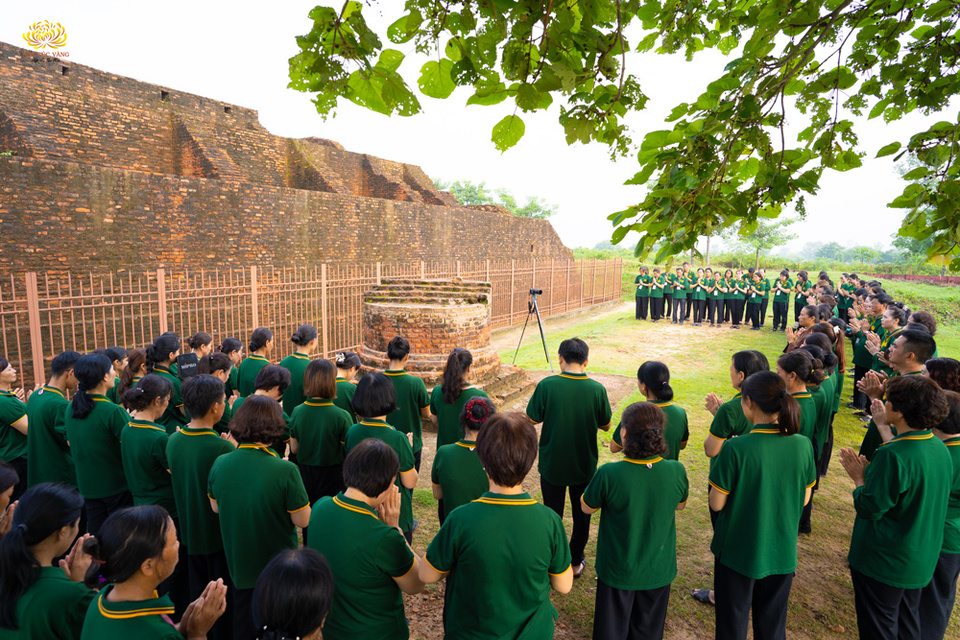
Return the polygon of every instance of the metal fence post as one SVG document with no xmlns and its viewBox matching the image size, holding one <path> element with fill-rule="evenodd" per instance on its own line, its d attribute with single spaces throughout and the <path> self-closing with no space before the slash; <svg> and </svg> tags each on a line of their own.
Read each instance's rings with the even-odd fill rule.
<svg viewBox="0 0 960 640">
<path fill-rule="evenodd" d="M 27 272 L 25 276 L 27 305 L 28 309 L 28 323 L 29 327 L 35 384 L 42 384 L 46 382 L 43 355 L 42 338 L 39 308 L 39 298 L 36 272 Z"/>
<path fill-rule="evenodd" d="M 490 275 L 490 261 L 488 258 L 486 261 L 486 282 L 491 282 Z"/>
<path fill-rule="evenodd" d="M 381 285 L 382 271 L 382 263 L 378 261 L 376 264 L 376 282 L 377 286 Z"/>
<path fill-rule="evenodd" d="M 165 269 L 161 268 L 156 271 L 158 295 L 159 329 L 161 334 L 165 333 L 168 329 L 167 318 L 167 303 L 166 296 Z"/>
<path fill-rule="evenodd" d="M 322 342 L 323 356 L 325 359 L 328 355 L 328 328 L 327 289 L 327 263 L 321 264 L 321 304 L 322 326 Z M 378 264 L 378 272 L 379 270 L 379 262 Z"/>
<path fill-rule="evenodd" d="M 258 289 L 258 285 L 257 281 L 258 275 L 258 271 L 256 266 L 250 266 L 250 285 L 253 329 L 259 328 L 259 312 Z"/>
<path fill-rule="evenodd" d="M 512 325 L 514 317 L 514 310 L 515 288 L 515 260 L 511 259 L 511 275 L 510 298 L 510 324 Z"/>
</svg>

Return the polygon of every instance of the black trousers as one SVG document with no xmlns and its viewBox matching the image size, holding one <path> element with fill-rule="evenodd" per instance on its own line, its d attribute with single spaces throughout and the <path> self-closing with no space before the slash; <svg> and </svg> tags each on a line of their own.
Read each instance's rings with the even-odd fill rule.
<svg viewBox="0 0 960 640">
<path fill-rule="evenodd" d="M 746 306 L 746 318 L 754 328 L 760 328 L 760 304 L 757 302 L 748 302 Z"/>
<path fill-rule="evenodd" d="M 254 589 L 234 589 L 233 630 L 234 630 L 234 640 L 256 640 L 258 634 L 253 618 L 253 601 L 252 603 Z M 228 611 L 225 615 L 230 615 Z"/>
<path fill-rule="evenodd" d="M 308 501 L 312 505 L 321 498 L 327 496 L 334 496 L 346 488 L 343 480 L 342 463 L 337 465 L 321 466 L 300 464 L 299 466 L 303 483 L 308 495 Z M 303 528 L 304 545 L 308 540 L 308 528 Z"/>
<path fill-rule="evenodd" d="M 753 639 L 758 640 L 786 640 L 785 628 L 788 606 L 788 600 L 794 574 L 773 575 L 759 580 L 746 577 L 716 560 L 715 564 L 714 583 L 716 606 L 716 640 L 746 640 L 751 610 L 753 611 Z"/>
<path fill-rule="evenodd" d="M 865 411 L 869 405 L 869 397 L 858 389 L 857 383 L 862 379 L 870 369 L 869 367 L 855 365 L 854 374 L 854 383 L 852 401 L 856 408 L 862 411 Z"/>
<path fill-rule="evenodd" d="M 711 298 L 706 301 L 707 305 L 707 312 L 709 321 L 711 325 L 715 325 L 715 317 L 717 313 L 718 304 L 723 301 Z"/>
<path fill-rule="evenodd" d="M 799 318 L 800 312 L 805 305 L 806 307 L 806 303 L 794 300 L 794 308 L 795 322 L 799 322 Z"/>
<path fill-rule="evenodd" d="M 560 485 L 553 485 L 541 477 L 541 487 L 544 504 L 556 512 L 563 519 L 565 500 L 568 488 L 572 508 L 573 530 L 570 541 L 570 548 L 573 567 L 577 566 L 585 559 L 584 550 L 589 537 L 590 515 L 584 514 L 579 502 L 587 484 L 566 486 Z"/>
<path fill-rule="evenodd" d="M 597 582 L 593 636 L 593 640 L 662 640 L 670 592 L 670 585 L 655 589 L 643 590 L 621 590 L 608 585 L 598 578 Z"/>
<path fill-rule="evenodd" d="M 227 564 L 225 554 L 223 550 L 210 554 L 188 555 L 188 602 L 191 602 L 200 596 L 208 583 L 221 578 L 227 586 L 227 612 L 219 618 L 207 635 L 207 640 L 230 640 L 233 636 L 234 598 L 234 591 Z"/>
<path fill-rule="evenodd" d="M 685 320 L 689 320 L 691 317 L 692 307 L 695 307 L 697 301 L 693 301 L 688 292 L 687 301 L 686 312 L 684 318 Z"/>
<path fill-rule="evenodd" d="M 888 585 L 868 577 L 851 568 L 851 573 L 855 597 L 855 606 L 860 640 L 914 640 L 920 638 L 920 630 L 919 607 L 922 589 L 904 589 Z"/>
<path fill-rule="evenodd" d="M 10 502 L 16 501 L 27 490 L 28 461 L 25 455 L 17 458 L 7 461 L 17 473 L 18 481 L 14 486 L 14 490 L 10 498 Z"/>
<path fill-rule="evenodd" d="M 649 301 L 649 297 L 636 297 L 636 309 L 635 316 L 637 320 L 646 320 L 648 311 Z"/>
<path fill-rule="evenodd" d="M 740 299 L 736 299 L 731 301 L 733 304 L 731 313 L 732 323 L 735 326 L 740 326 L 744 312 L 745 300 Z"/>
<path fill-rule="evenodd" d="M 663 317 L 664 303 L 663 298 L 650 297 L 650 316 L 652 320 L 659 320 Z"/>
<path fill-rule="evenodd" d="M 718 313 L 718 323 L 722 322 L 726 322 L 730 321 L 732 311 L 733 299 L 723 299 L 723 313 L 722 320 Z"/>
<path fill-rule="evenodd" d="M 672 307 L 673 297 L 672 293 L 669 294 L 665 293 L 663 297 L 663 317 L 670 317 L 672 312 Z"/>
<path fill-rule="evenodd" d="M 85 499 L 85 507 L 87 515 L 89 533 L 97 536 L 106 518 L 113 513 L 125 507 L 133 506 L 133 500 L 132 495 L 128 490 L 124 492 L 103 498 L 89 499 Z"/>
<path fill-rule="evenodd" d="M 705 316 L 707 300 L 693 300 L 688 306 L 688 310 L 692 305 L 693 311 L 693 322 L 697 324 L 701 324 Z"/>
<path fill-rule="evenodd" d="M 941 640 L 944 636 L 955 602 L 958 577 L 960 577 L 960 554 L 949 554 L 941 553 L 937 566 L 930 584 L 922 589 L 919 606 L 920 624 L 920 640 Z"/>
<path fill-rule="evenodd" d="M 834 441 L 834 432 L 833 423 L 836 413 L 832 413 L 827 436 L 822 448 L 818 465 L 818 477 L 825 477 L 827 474 L 832 453 Z"/>
<path fill-rule="evenodd" d="M 676 322 L 680 322 L 684 321 L 687 310 L 687 298 L 676 298 L 673 303 L 672 321 Z"/>
<path fill-rule="evenodd" d="M 766 297 L 761 299 L 760 304 L 759 315 L 760 327 L 764 326 L 768 308 L 769 298 Z"/>
<path fill-rule="evenodd" d="M 787 302 L 783 302 L 773 301 L 773 328 L 778 329 L 785 330 L 787 322 L 788 304 Z"/>
</svg>

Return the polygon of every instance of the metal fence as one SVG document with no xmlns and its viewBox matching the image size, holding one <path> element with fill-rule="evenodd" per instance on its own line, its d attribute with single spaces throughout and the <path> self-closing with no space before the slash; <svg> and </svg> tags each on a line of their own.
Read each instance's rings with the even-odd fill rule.
<svg viewBox="0 0 960 640">
<path fill-rule="evenodd" d="M 24 388 L 44 381 L 51 357 L 68 348 L 82 352 L 112 346 L 131 348 L 146 345 L 163 331 L 175 330 L 184 338 L 201 329 L 213 335 L 216 342 L 232 335 L 246 342 L 255 327 L 266 326 L 276 334 L 276 359 L 289 355 L 293 346 L 287 338 L 303 323 L 315 325 L 320 335 L 320 354 L 326 357 L 339 350 L 357 349 L 362 341 L 362 295 L 385 278 L 429 279 L 458 277 L 492 283 L 492 328 L 508 327 L 525 321 L 530 289 L 536 287 L 545 291 L 538 299 L 541 316 L 547 317 L 621 298 L 622 260 L 496 260 L 353 264 L 320 264 L 299 268 L 248 267 L 243 269 L 170 272 L 163 269 L 139 273 L 80 274 L 29 272 L 0 279 L 0 330 L 2 354 L 17 368 Z"/>
</svg>

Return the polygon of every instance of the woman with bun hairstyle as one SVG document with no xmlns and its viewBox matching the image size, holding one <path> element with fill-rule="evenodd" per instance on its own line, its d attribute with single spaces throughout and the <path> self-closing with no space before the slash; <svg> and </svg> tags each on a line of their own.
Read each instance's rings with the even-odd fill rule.
<svg viewBox="0 0 960 640">
<path fill-rule="evenodd" d="M 74 460 L 79 491 L 84 498 L 89 533 L 96 534 L 107 517 L 119 509 L 132 505 L 133 501 L 124 473 L 120 443 L 122 431 L 128 425 L 129 415 L 121 406 L 111 403 L 105 396 L 106 391 L 113 387 L 115 374 L 109 357 L 99 354 L 90 354 L 81 357 L 74 365 L 74 374 L 78 383 L 77 390 L 66 412 L 64 422 L 67 438 Z"/>
<path fill-rule="evenodd" d="M 494 404 L 487 397 L 473 397 L 465 403 L 460 416 L 460 421 L 464 436 L 459 441 L 438 448 L 432 465 L 431 476 L 434 497 L 438 500 L 439 521 L 442 526 L 450 512 L 460 506 L 478 498 L 489 489 L 489 483 L 485 472 L 476 454 L 476 438 L 483 424 L 497 412 Z"/>
<path fill-rule="evenodd" d="M 284 411 L 287 415 L 292 415 L 293 410 L 305 401 L 306 397 L 304 390 L 304 374 L 311 361 L 311 355 L 317 352 L 318 344 L 318 332 L 313 326 L 305 324 L 299 327 L 297 331 L 291 336 L 291 341 L 295 346 L 295 352 L 281 360 L 279 366 L 286 368 L 291 373 L 291 385 L 283 392 L 282 403 Z"/>
<path fill-rule="evenodd" d="M 664 363 L 655 361 L 646 361 L 638 368 L 637 377 L 638 388 L 648 402 L 655 404 L 664 413 L 663 437 L 668 447 L 663 457 L 670 460 L 678 460 L 680 451 L 686 447 L 689 436 L 688 420 L 685 410 L 673 401 L 674 393 L 669 383 L 670 379 L 669 369 Z M 623 448 L 621 440 L 621 429 L 616 429 L 610 442 L 610 450 L 614 453 L 620 452 Z"/>
<path fill-rule="evenodd" d="M 230 337 L 223 340 L 217 349 L 217 351 L 230 357 L 233 367 L 230 372 L 230 377 L 226 383 L 225 393 L 228 398 L 233 396 L 236 391 L 239 395 L 239 367 L 244 357 L 244 347 L 242 341 L 234 337 Z"/>
<path fill-rule="evenodd" d="M 17 632 L 9 637 L 36 639 L 53 638 L 68 640 L 79 640 L 85 615 L 94 592 L 82 583 L 92 558 L 82 551 L 82 545 L 88 536 L 78 538 L 83 499 L 75 488 L 53 483 L 41 483 L 28 490 L 20 499 L 10 533 L 0 540 L 0 636 L 8 637 L 2 630 Z M 57 565 L 53 561 L 62 557 Z"/>
<path fill-rule="evenodd" d="M 117 400 L 116 404 L 121 404 L 120 400 L 126 391 L 135 386 L 148 372 L 146 366 L 146 349 L 136 348 L 129 352 L 128 357 L 128 363 L 123 372 L 119 377 L 119 382 L 115 387 L 117 396 Z"/>
<path fill-rule="evenodd" d="M 743 412 L 740 392 L 743 382 L 751 376 L 762 371 L 769 371 L 769 364 L 765 354 L 755 350 L 744 350 L 734 353 L 731 359 L 730 374 L 731 385 L 737 393 L 729 400 L 725 402 L 715 393 L 708 394 L 705 398 L 705 408 L 714 416 L 704 446 L 706 456 L 712 459 L 709 466 L 713 467 L 723 445 L 729 438 L 742 435 L 753 427 Z"/>
<path fill-rule="evenodd" d="M 199 361 L 197 369 L 198 374 L 211 375 L 224 383 L 225 391 L 231 378 L 236 371 L 233 361 L 227 354 L 220 352 L 214 352 L 204 357 Z M 225 404 L 223 414 L 214 427 L 217 432 L 221 434 L 227 433 L 235 404 L 239 398 L 239 392 L 235 391 L 230 395 L 225 395 Z"/>
<path fill-rule="evenodd" d="M 331 607 L 334 595 L 334 581 L 330 566 L 323 555 L 311 548 L 303 547 L 297 549 L 282 551 L 267 564 L 257 581 L 253 596 L 253 615 L 255 626 L 258 631 L 257 640 L 289 640 L 294 638 L 304 640 L 320 640 L 322 626 Z M 294 590 L 289 587 L 296 584 Z"/>
<path fill-rule="evenodd" d="M 213 337 L 208 333 L 202 331 L 198 331 L 187 338 L 186 343 L 198 360 L 214 351 Z M 174 362 L 170 367 L 171 373 L 179 377 L 178 366 Z"/>
<path fill-rule="evenodd" d="M 257 375 L 262 368 L 270 364 L 269 358 L 274 346 L 273 333 L 268 329 L 261 327 L 253 331 L 248 348 L 249 356 L 240 363 L 238 377 L 238 389 L 241 397 L 250 396 L 255 390 L 255 383 Z"/>
<path fill-rule="evenodd" d="M 351 424 L 355 424 L 357 419 L 352 406 L 352 401 L 357 385 L 353 380 L 361 368 L 361 361 L 358 355 L 353 352 L 347 351 L 338 353 L 333 359 L 337 369 L 335 405 L 348 412 L 351 418 Z"/>
<path fill-rule="evenodd" d="M 225 610 L 227 589 L 221 580 L 209 583 L 201 596 L 189 605 L 178 624 L 173 623 L 174 605 L 167 596 L 157 596 L 156 588 L 174 572 L 178 562 L 178 542 L 173 521 L 163 508 L 155 505 L 144 505 L 121 510 L 108 518 L 99 534 L 85 541 L 83 547 L 95 560 L 87 574 L 87 585 L 94 586 L 107 582 L 90 604 L 85 617 L 81 640 L 101 640 L 105 638 L 148 640 L 162 640 L 205 639 L 208 631 Z"/>
<path fill-rule="evenodd" d="M 800 517 L 817 477 L 812 448 L 808 440 L 799 435 L 800 406 L 789 393 L 782 378 L 774 372 L 762 371 L 747 378 L 741 386 L 743 414 L 755 427 L 750 432 L 726 443 L 709 475 L 711 509 L 719 512 L 711 548 L 715 556 L 714 578 L 717 638 L 746 638 L 752 608 L 754 638 L 784 638 L 789 594 L 797 562 L 797 542 Z"/>
<path fill-rule="evenodd" d="M 455 443 L 465 436 L 460 421 L 460 416 L 465 405 L 472 397 L 488 397 L 484 391 L 470 384 L 470 371 L 473 361 L 472 354 L 466 349 L 457 347 L 449 355 L 444 369 L 442 383 L 432 390 L 429 406 L 431 413 L 437 417 L 438 426 L 437 447 Z"/>
<path fill-rule="evenodd" d="M 184 411 L 181 393 L 181 381 L 172 368 L 181 352 L 181 339 L 175 332 L 166 332 L 154 340 L 153 344 L 146 346 L 146 368 L 149 373 L 153 373 L 169 381 L 172 387 L 170 400 L 163 415 L 158 418 L 157 423 L 164 427 L 168 434 L 172 433 L 186 424 L 189 420 Z M 125 392 L 123 398 L 127 397 Z"/>
</svg>

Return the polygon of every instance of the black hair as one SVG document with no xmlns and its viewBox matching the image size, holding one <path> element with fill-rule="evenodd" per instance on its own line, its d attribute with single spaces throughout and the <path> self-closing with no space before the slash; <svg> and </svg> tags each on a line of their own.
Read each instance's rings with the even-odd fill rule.
<svg viewBox="0 0 960 640">
<path fill-rule="evenodd" d="M 94 408 L 94 402 L 89 395 L 103 380 L 112 367 L 112 362 L 108 356 L 101 354 L 88 354 L 78 359 L 74 365 L 74 374 L 78 382 L 78 388 L 71 402 L 71 416 L 78 419 L 84 419 Z"/>
<path fill-rule="evenodd" d="M 809 316 L 813 318 L 814 322 L 818 322 L 820 319 L 820 310 L 818 306 L 814 305 L 806 305 L 801 308 L 801 313 L 805 313 Z"/>
<path fill-rule="evenodd" d="M 808 280 L 808 274 L 806 270 L 801 270 L 797 272 L 797 275 L 798 279 L 806 281 Z"/>
<path fill-rule="evenodd" d="M 202 373 L 184 380 L 181 391 L 184 407 L 188 414 L 196 418 L 201 418 L 207 415 L 215 403 L 224 401 L 225 395 L 225 385 L 221 380 L 211 375 Z"/>
<path fill-rule="evenodd" d="M 289 370 L 278 365 L 267 365 L 260 369 L 255 380 L 255 390 L 268 390 L 277 387 L 281 395 L 290 386 L 292 378 Z"/>
<path fill-rule="evenodd" d="M 937 324 L 935 317 L 931 313 L 921 310 L 912 312 L 910 319 L 910 322 L 924 325 L 932 336 L 936 336 Z"/>
<path fill-rule="evenodd" d="M 305 324 L 300 326 L 296 332 L 291 336 L 291 340 L 295 345 L 303 347 L 318 337 L 317 329 L 308 324 Z"/>
<path fill-rule="evenodd" d="M 112 362 L 121 362 L 128 357 L 128 351 L 120 347 L 114 346 L 115 347 L 110 347 L 105 350 L 107 356 L 110 357 Z"/>
<path fill-rule="evenodd" d="M 569 364 L 583 364 L 587 362 L 589 355 L 589 347 L 581 338 L 570 338 L 561 342 L 558 351 L 560 357 Z"/>
<path fill-rule="evenodd" d="M 910 310 L 903 305 L 903 303 L 897 302 L 892 302 L 887 308 L 885 312 L 890 314 L 890 317 L 896 321 L 899 327 L 902 327 L 906 324 L 910 314 Z"/>
<path fill-rule="evenodd" d="M 624 411 L 621 418 L 621 428 L 626 429 L 626 436 L 623 440 L 624 455 L 628 458 L 635 459 L 642 459 L 664 454 L 667 450 L 663 432 L 665 417 L 662 410 L 654 404 L 649 402 L 637 402 L 627 407 Z"/>
<path fill-rule="evenodd" d="M 269 341 L 273 339 L 273 334 L 268 328 L 260 327 L 253 331 L 248 347 L 249 353 L 253 353 L 263 348 Z"/>
<path fill-rule="evenodd" d="M 51 376 L 57 377 L 72 369 L 81 356 L 79 352 L 67 350 L 54 357 L 51 363 Z"/>
<path fill-rule="evenodd" d="M 822 378 L 816 381 L 811 380 L 811 375 L 814 369 L 812 353 L 800 349 L 796 349 L 780 356 L 777 361 L 777 365 L 786 372 L 795 374 L 797 378 L 806 384 L 820 384 Z"/>
<path fill-rule="evenodd" d="M 944 396 L 949 408 L 948 416 L 943 420 L 937 428 L 940 432 L 953 436 L 960 434 L 960 394 L 954 391 L 944 390 Z"/>
<path fill-rule="evenodd" d="M 366 418 L 370 418 L 389 414 L 397 409 L 396 394 L 392 381 L 383 373 L 375 372 L 364 376 L 358 383 L 352 401 L 352 408 L 355 414 Z"/>
<path fill-rule="evenodd" d="M 656 400 L 662 402 L 668 402 L 673 399 L 674 393 L 670 384 L 669 385 L 670 375 L 668 367 L 664 363 L 657 361 L 646 361 L 638 368 L 637 375 L 638 381 L 643 383 L 651 393 Z"/>
<path fill-rule="evenodd" d="M 133 386 L 133 380 L 137 373 L 146 361 L 145 349 L 139 348 L 135 348 L 128 353 L 128 364 L 121 375 L 117 388 L 117 392 L 118 398 L 123 396 L 123 394 Z"/>
<path fill-rule="evenodd" d="M 146 560 L 160 556 L 165 548 L 168 528 L 173 524 L 167 511 L 162 507 L 155 505 L 140 505 L 119 510 L 110 515 L 102 525 L 98 534 L 84 543 L 83 549 L 98 562 L 91 564 L 84 582 L 92 588 L 99 586 L 101 578 L 108 583 L 122 583 L 134 576 Z"/>
<path fill-rule="evenodd" d="M 181 341 L 177 333 L 171 332 L 166 332 L 154 340 L 152 344 L 148 345 L 145 350 L 147 371 L 152 372 L 158 363 L 166 362 L 172 360 L 172 355 L 181 349 Z"/>
<path fill-rule="evenodd" d="M 460 396 L 466 381 L 465 376 L 467 370 L 473 363 L 472 354 L 466 349 L 457 346 L 448 356 L 443 373 L 441 388 L 444 402 L 452 405 Z"/>
<path fill-rule="evenodd" d="M 306 397 L 314 398 L 333 399 L 337 397 L 336 378 L 337 370 L 335 365 L 327 359 L 318 358 L 311 361 L 306 368 L 303 377 L 303 390 Z"/>
<path fill-rule="evenodd" d="M 794 351 L 805 352 L 811 357 L 812 369 L 807 381 L 808 384 L 818 386 L 823 383 L 827 376 L 826 368 L 824 363 L 828 352 L 821 348 L 818 344 L 806 343 Z"/>
<path fill-rule="evenodd" d="M 191 349 L 195 350 L 213 342 L 213 337 L 208 333 L 202 331 L 198 331 L 192 335 L 187 340 L 187 344 Z"/>
<path fill-rule="evenodd" d="M 234 337 L 228 337 L 222 341 L 218 348 L 219 352 L 229 355 L 231 353 L 242 349 L 243 345 L 242 341 Z"/>
<path fill-rule="evenodd" d="M 900 332 L 898 337 L 903 339 L 902 347 L 905 351 L 912 352 L 919 363 L 923 364 L 932 358 L 937 348 L 935 339 L 927 332 L 923 331 L 904 330 Z"/>
<path fill-rule="evenodd" d="M 252 395 L 247 397 L 233 415 L 229 426 L 230 432 L 238 443 L 273 443 L 282 437 L 286 429 L 286 424 L 281 404 L 272 398 L 262 395 Z"/>
<path fill-rule="evenodd" d="M 141 411 L 147 408 L 157 399 L 171 396 L 173 388 L 170 380 L 155 374 L 148 374 L 139 381 L 136 386 L 126 391 L 120 400 L 122 405 L 129 410 Z"/>
<path fill-rule="evenodd" d="M 220 352 L 213 352 L 204 356 L 199 360 L 197 370 L 199 374 L 207 374 L 212 375 L 214 372 L 221 371 L 229 372 L 233 367 L 233 363 L 228 354 Z"/>
<path fill-rule="evenodd" d="M 790 273 L 788 269 L 782 269 L 779 275 L 789 277 Z"/>
<path fill-rule="evenodd" d="M 337 353 L 334 359 L 337 368 L 345 370 L 353 368 L 359 369 L 362 364 L 358 355 L 353 352 L 348 351 Z"/>
<path fill-rule="evenodd" d="M 818 321 L 827 321 L 833 314 L 834 305 L 824 303 L 816 305 L 818 313 Z"/>
<path fill-rule="evenodd" d="M 467 401 L 464 405 L 459 415 L 459 423 L 464 430 L 479 431 L 488 418 L 496 413 L 496 408 L 493 402 L 488 398 L 480 396 L 475 396 Z"/>
<path fill-rule="evenodd" d="M 869 291 L 866 287 L 860 287 L 856 289 L 855 288 L 854 295 L 863 298 L 869 295 Z"/>
<path fill-rule="evenodd" d="M 892 297 L 884 293 L 874 293 L 869 296 L 874 299 L 874 301 L 885 306 L 885 307 L 891 305 L 894 301 Z"/>
<path fill-rule="evenodd" d="M 398 335 L 391 339 L 387 346 L 387 355 L 389 360 L 396 361 L 401 360 L 409 354 L 410 350 L 410 345 L 407 339 Z"/>
<path fill-rule="evenodd" d="M 924 376 L 912 375 L 908 376 L 896 376 L 888 380 L 886 386 L 886 399 L 894 411 L 901 413 L 908 427 L 917 430 L 930 429 L 939 426 L 949 415 L 950 408 L 944 392 L 936 382 Z"/>
<path fill-rule="evenodd" d="M 84 501 L 76 488 L 54 483 L 43 483 L 31 487 L 21 496 L 13 517 L 11 529 L 0 541 L 0 629 L 17 630 L 16 610 L 18 601 L 36 581 L 40 575 L 40 564 L 28 548 L 36 545 L 66 526 L 76 523 L 80 518 Z"/>
<path fill-rule="evenodd" d="M 781 435 L 792 435 L 799 432 L 800 407 L 796 400 L 786 390 L 785 382 L 779 375 L 771 371 L 762 371 L 746 379 L 741 387 L 741 394 L 758 406 L 759 410 L 766 414 L 778 413 L 778 427 Z"/>
<path fill-rule="evenodd" d="M 385 442 L 376 438 L 366 438 L 351 449 L 344 460 L 342 469 L 344 483 L 347 487 L 356 489 L 368 497 L 377 497 L 393 484 L 400 470 L 400 463 L 396 452 Z"/>
<path fill-rule="evenodd" d="M 767 358 L 762 352 L 755 350 L 742 350 L 733 354 L 732 359 L 732 364 L 735 370 L 744 374 L 745 379 L 756 373 L 763 371 L 769 371 L 770 367 Z"/>
<path fill-rule="evenodd" d="M 0 460 L 0 493 L 3 493 L 15 486 L 19 483 L 20 479 L 14 467 L 5 461 Z"/>
<path fill-rule="evenodd" d="M 820 360 L 827 375 L 831 375 L 833 370 L 838 364 L 838 359 L 833 350 L 833 344 L 830 337 L 822 333 L 808 333 L 804 339 L 804 347 L 814 347 L 818 351 L 812 351 L 808 350 L 816 359 Z"/>
<path fill-rule="evenodd" d="M 321 627 L 332 603 L 334 592 L 334 581 L 331 569 L 323 555 L 308 546 L 295 549 L 286 549 L 277 554 L 264 568 L 257 579 L 252 598 L 254 625 L 259 630 L 257 640 L 287 640 L 306 637 Z"/>
<path fill-rule="evenodd" d="M 945 390 L 960 392 L 960 361 L 952 358 L 944 357 L 939 357 L 930 359 L 925 362 L 928 376 L 940 385 Z M 1 485 L 0 490 L 4 490 Z"/>
</svg>

